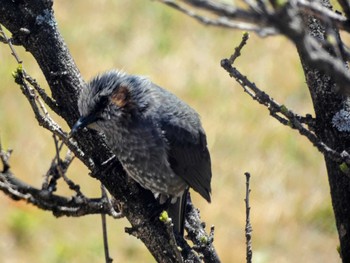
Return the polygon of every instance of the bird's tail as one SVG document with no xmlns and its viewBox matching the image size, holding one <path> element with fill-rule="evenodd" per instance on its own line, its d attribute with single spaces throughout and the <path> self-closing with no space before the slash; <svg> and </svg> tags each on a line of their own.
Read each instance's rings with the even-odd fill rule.
<svg viewBox="0 0 350 263">
<path fill-rule="evenodd" d="M 174 231 L 181 235 L 184 235 L 184 225 L 185 221 L 186 205 L 187 201 L 188 189 L 186 189 L 182 195 L 178 198 L 174 204 L 170 204 L 168 208 L 168 214 L 171 219 L 172 219 Z"/>
</svg>

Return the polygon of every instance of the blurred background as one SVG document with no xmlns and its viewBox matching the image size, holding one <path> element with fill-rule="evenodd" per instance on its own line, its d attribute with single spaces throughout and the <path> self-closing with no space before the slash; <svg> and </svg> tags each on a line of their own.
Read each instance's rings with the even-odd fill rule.
<svg viewBox="0 0 350 263">
<path fill-rule="evenodd" d="M 245 238 L 244 234 L 245 218 L 245 172 L 251 172 L 251 221 L 253 229 L 253 262 L 340 262 L 337 250 L 338 243 L 323 156 L 295 131 L 283 126 L 269 116 L 268 111 L 250 98 L 220 66 L 220 59 L 229 57 L 240 40 L 243 32 L 204 26 L 170 8 L 155 1 L 135 0 L 104 0 L 98 1 L 86 0 L 82 1 L 55 1 L 54 8 L 60 30 L 83 76 L 87 80 L 96 74 L 112 68 L 122 69 L 129 73 L 149 76 L 154 82 L 166 88 L 187 102 L 200 113 L 207 135 L 212 158 L 213 178 L 212 183 L 213 193 L 211 205 L 196 194 L 192 195 L 196 206 L 200 208 L 202 218 L 208 225 L 215 225 L 215 246 L 223 262 L 245 262 Z M 0 192 L 0 262 L 58 262 L 104 262 L 100 220 L 98 215 L 79 218 L 55 218 L 51 213 L 42 211 L 23 202 L 14 202 Z M 13 172 L 24 181 L 39 187 L 54 155 L 54 144 L 50 133 L 38 126 L 28 103 L 13 80 L 11 73 L 17 66 L 7 46 L 2 45 L 0 49 L 0 128 L 0 136 L 3 146 L 14 150 L 11 162 Z M 273 37 L 262 39 L 251 33 L 251 39 L 235 65 L 262 89 L 267 92 L 279 102 L 300 114 L 313 113 L 312 105 L 295 48 L 285 38 Z M 124 228 L 130 225 L 125 219 L 115 220 L 109 219 L 108 223 L 111 254 L 115 262 L 150 262 L 154 261 L 142 243 L 135 238 L 124 233 Z M 90 197 L 100 196 L 100 183 L 89 177 L 88 172 L 76 159 L 68 174 L 70 178 L 81 185 L 84 193 Z M 28 73 L 35 77 L 43 87 L 47 85 L 33 58 L 21 48 L 17 47 Z M 61 183 L 58 193 L 67 195 L 72 193 Z M 66 130 L 68 129 L 64 122 L 55 117 Z"/>
</svg>

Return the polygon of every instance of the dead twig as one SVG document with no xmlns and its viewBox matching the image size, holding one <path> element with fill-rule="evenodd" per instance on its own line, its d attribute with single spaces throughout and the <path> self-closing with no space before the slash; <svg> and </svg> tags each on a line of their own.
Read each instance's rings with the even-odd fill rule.
<svg viewBox="0 0 350 263">
<path fill-rule="evenodd" d="M 250 187 L 250 173 L 246 172 L 245 174 L 246 178 L 246 196 L 244 200 L 245 201 L 246 215 L 246 224 L 245 228 L 246 244 L 246 261 L 247 263 L 251 263 L 252 261 L 253 252 L 252 251 L 252 228 L 250 220 L 250 210 L 251 208 L 249 203 L 250 193 L 251 192 Z"/>
</svg>

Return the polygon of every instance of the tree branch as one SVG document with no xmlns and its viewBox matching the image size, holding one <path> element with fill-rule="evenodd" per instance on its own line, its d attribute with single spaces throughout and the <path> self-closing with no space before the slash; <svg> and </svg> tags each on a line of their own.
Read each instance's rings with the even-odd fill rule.
<svg viewBox="0 0 350 263">
<path fill-rule="evenodd" d="M 250 186 L 250 173 L 246 172 L 245 174 L 246 178 L 246 196 L 244 202 L 245 200 L 246 214 L 246 224 L 245 228 L 246 244 L 246 261 L 247 263 L 251 263 L 252 261 L 253 252 L 252 251 L 252 228 L 250 220 L 250 209 L 251 209 L 249 200 L 250 198 L 250 191 L 251 193 Z"/>
<path fill-rule="evenodd" d="M 339 48 L 335 45 L 338 41 L 331 38 L 322 40 L 322 45 L 320 45 L 320 39 L 317 39 L 306 31 L 307 26 L 301 17 L 310 14 L 315 15 L 322 21 L 327 24 L 338 26 L 339 28 L 350 32 L 350 21 L 341 15 L 332 11 L 327 7 L 315 2 L 310 2 L 306 0 L 290 0 L 281 4 L 274 3 L 274 6 L 268 6 L 266 1 L 260 1 L 257 3 L 250 1 L 245 1 L 249 9 L 245 9 L 226 4 L 222 4 L 214 1 L 200 0 L 186 0 L 185 3 L 213 14 L 224 20 L 226 25 L 218 23 L 211 23 L 211 25 L 227 27 L 226 24 L 249 23 L 240 29 L 257 32 L 260 36 L 267 36 L 273 34 L 282 34 L 299 47 L 299 52 L 302 52 L 305 60 L 314 67 L 328 74 L 333 76 L 341 92 L 345 94 L 350 94 L 350 88 L 348 84 L 350 81 L 350 74 L 344 62 L 342 57 L 337 57 L 329 54 L 329 49 L 337 50 Z M 214 20 L 201 16 L 199 17 L 195 12 L 181 6 L 174 0 L 158 0 L 205 24 L 209 21 Z M 347 52 L 342 50 L 342 55 Z M 238 27 L 233 25 L 232 29 Z"/>
<path fill-rule="evenodd" d="M 21 45 L 35 57 L 47 81 L 52 93 L 52 99 L 47 96 L 26 73 L 21 66 L 16 72 L 15 78 L 29 102 L 34 112 L 39 124 L 49 130 L 65 143 L 68 147 L 91 171 L 91 175 L 101 181 L 114 198 L 115 202 L 131 224 L 133 233 L 143 242 L 158 262 L 175 262 L 178 257 L 178 247 L 167 242 L 171 239 L 164 223 L 154 216 L 151 208 L 159 205 L 150 192 L 142 188 L 132 180 L 129 180 L 119 161 L 114 158 L 110 161 L 106 162 L 112 155 L 99 134 L 89 131 L 81 131 L 72 138 L 68 139 L 66 134 L 48 114 L 43 108 L 36 91 L 48 105 L 71 126 L 75 123 L 79 116 L 77 108 L 77 99 L 79 91 L 85 84 L 58 30 L 52 8 L 52 1 L 36 0 L 29 0 L 25 2 L 17 1 L 0 1 L 0 10 L 7 10 L 0 12 L 0 24 L 4 25 L 12 34 L 13 41 Z M 12 196 L 16 196 L 38 206 L 42 209 L 55 210 L 50 205 L 50 201 L 56 201 L 59 207 L 54 211 L 55 215 L 64 215 L 66 210 L 74 216 L 84 212 L 82 208 L 73 206 L 80 203 L 81 207 L 87 206 L 79 196 L 74 197 L 72 203 L 67 203 L 70 199 L 61 199 L 55 195 L 46 195 L 47 191 L 36 189 L 17 180 L 8 168 L 6 172 L 1 173 L 1 190 Z M 191 248 L 187 250 L 186 257 L 194 259 L 199 257 Z M 99 212 L 111 213 L 110 205 L 103 203 L 103 211 Z M 215 253 L 213 246 L 211 245 L 212 250 L 207 252 Z M 188 245 L 181 237 L 183 243 Z"/>
<path fill-rule="evenodd" d="M 282 124 L 290 127 L 290 128 L 298 130 L 300 134 L 304 136 L 322 153 L 335 161 L 340 163 L 344 162 L 348 165 L 350 165 L 350 155 L 346 151 L 338 152 L 325 144 L 324 142 L 317 137 L 315 133 L 304 125 L 303 121 L 310 118 L 310 116 L 302 117 L 296 114 L 284 105 L 277 102 L 266 93 L 261 90 L 252 82 L 238 70 L 232 66 L 238 56 L 239 57 L 241 50 L 247 42 L 247 34 L 245 34 L 240 44 L 235 50 L 234 54 L 228 59 L 224 59 L 221 61 L 221 65 L 242 87 L 246 93 L 259 103 L 265 106 L 269 111 L 271 116 L 278 120 Z"/>
<path fill-rule="evenodd" d="M 68 198 L 58 195 L 56 195 L 42 189 L 38 189 L 16 178 L 13 174 L 10 169 L 9 159 L 12 151 L 3 151 L 0 144 L 0 158 L 4 169 L 0 173 L 0 190 L 16 201 L 25 201 L 43 210 L 51 211 L 56 217 L 65 216 L 79 217 L 80 216 L 92 214 L 110 214 L 110 210 L 105 200 L 100 198 L 91 199 L 89 198 L 82 198 L 77 196 Z"/>
<path fill-rule="evenodd" d="M 205 223 L 200 220 L 199 210 L 194 207 L 191 201 L 190 194 L 188 194 L 188 199 L 186 207 L 186 215 L 185 228 L 188 234 L 188 238 L 194 243 L 194 249 L 199 253 L 203 255 L 203 261 L 207 263 L 219 263 L 220 260 L 217 254 L 213 245 L 214 237 L 214 226 L 212 226 L 211 231 L 209 235 L 205 232 Z"/>
<path fill-rule="evenodd" d="M 265 37 L 266 36 L 273 35 L 277 33 L 273 28 L 259 26 L 252 23 L 247 22 L 235 21 L 230 20 L 227 16 L 222 15 L 215 19 L 200 15 L 195 12 L 184 7 L 180 5 L 175 1 L 171 0 L 157 0 L 193 18 L 203 24 L 206 25 L 222 27 L 226 28 L 243 30 L 256 32 L 261 36 Z M 228 10 L 227 13 L 233 14 L 235 12 Z M 220 7 L 219 10 L 224 11 Z M 242 14 L 238 15 L 239 16 L 244 15 Z"/>
</svg>

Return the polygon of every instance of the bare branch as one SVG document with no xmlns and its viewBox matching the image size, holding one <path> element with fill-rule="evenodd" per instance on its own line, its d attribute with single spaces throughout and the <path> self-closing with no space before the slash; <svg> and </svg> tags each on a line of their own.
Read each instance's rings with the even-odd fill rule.
<svg viewBox="0 0 350 263">
<path fill-rule="evenodd" d="M 275 25 L 268 20 L 269 9 L 264 1 L 258 1 L 258 2 L 247 0 L 244 2 L 248 5 L 248 10 L 231 5 L 209 0 L 184 0 L 185 3 L 192 6 L 209 12 L 218 16 L 226 17 L 231 21 L 239 21 L 256 25 L 262 28 L 270 27 L 274 29 Z M 294 2 L 300 9 L 300 11 L 313 15 L 323 21 L 327 20 L 331 21 L 341 29 L 350 32 L 350 25 L 348 19 L 340 14 L 329 9 L 317 2 L 305 0 L 295 0 Z M 184 7 L 179 7 L 178 1 L 172 0 L 158 0 L 188 15 L 190 15 Z M 283 7 L 283 3 L 275 7 L 276 9 Z M 344 1 L 347 6 L 350 4 Z"/>
<path fill-rule="evenodd" d="M 110 214 L 110 209 L 105 199 L 101 198 L 96 199 L 82 198 L 77 196 L 75 197 L 65 197 L 53 194 L 45 189 L 38 189 L 16 178 L 10 170 L 9 160 L 12 152 L 12 150 L 4 151 L 2 148 L 0 142 L 0 159 L 4 169 L 0 173 L 0 190 L 16 201 L 22 200 L 34 205 L 41 209 L 51 211 L 56 217 L 65 216 L 72 216 L 77 217 L 90 214 Z"/>
<path fill-rule="evenodd" d="M 228 18 L 251 23 L 256 24 L 262 23 L 265 27 L 266 25 L 263 21 L 267 22 L 266 18 L 261 13 L 258 6 L 254 3 L 249 1 L 248 6 L 251 7 L 251 10 L 247 10 L 239 8 L 235 6 L 223 3 L 217 1 L 203 0 L 185 0 L 184 2 L 190 5 L 210 12 L 219 16 L 224 16 L 228 17 Z"/>
<path fill-rule="evenodd" d="M 12 44 L 11 39 L 8 38 L 3 30 L 1 24 L 0 27 L 0 34 L 2 38 L 2 42 L 7 43 L 11 50 L 11 53 L 14 57 L 16 60 L 18 64 L 22 64 L 22 60 L 19 57 L 17 53 Z"/>
<path fill-rule="evenodd" d="M 319 151 L 333 159 L 334 161 L 341 162 L 345 162 L 350 165 L 350 159 L 348 154 L 340 153 L 332 149 L 319 140 L 315 134 L 310 130 L 303 126 L 298 115 L 291 111 L 284 105 L 277 102 L 273 99 L 267 94 L 259 89 L 255 84 L 250 81 L 235 68 L 231 66 L 228 59 L 223 59 L 221 62 L 222 67 L 240 84 L 246 93 L 250 95 L 253 99 L 257 101 L 261 104 L 267 107 L 271 115 L 281 123 L 294 129 L 298 130 L 300 134 L 305 136 Z"/>
<path fill-rule="evenodd" d="M 39 125 L 42 126 L 60 138 L 74 154 L 84 160 L 83 156 L 85 155 L 75 142 L 66 135 L 69 133 L 64 132 L 60 126 L 50 117 L 47 111 L 40 102 L 38 107 L 38 101 L 39 101 L 34 89 L 29 86 L 26 80 L 27 73 L 21 68 L 18 68 L 15 74 L 15 81 L 19 84 L 22 91 L 28 100 L 37 120 Z M 94 166 L 93 160 L 89 159 L 89 168 L 93 170 Z"/>
<path fill-rule="evenodd" d="M 47 94 L 44 89 L 40 87 L 40 86 L 35 79 L 34 79 L 29 75 L 26 72 L 24 75 L 25 80 L 36 90 L 45 103 L 46 104 L 56 113 L 59 114 L 59 111 L 58 106 L 54 100 L 49 96 Z"/>
<path fill-rule="evenodd" d="M 348 153 L 344 151 L 340 153 L 326 145 L 318 138 L 311 128 L 305 127 L 304 124 L 309 124 L 311 116 L 301 117 L 290 110 L 284 105 L 277 102 L 267 94 L 258 88 L 255 84 L 248 80 L 246 76 L 242 75 L 236 68 L 232 67 L 231 61 L 234 61 L 240 54 L 242 48 L 246 43 L 248 36 L 244 35 L 240 44 L 235 50 L 234 54 L 228 59 L 223 59 L 221 62 L 221 66 L 241 85 L 245 92 L 251 96 L 254 100 L 267 107 L 271 115 L 281 123 L 294 129 L 298 130 L 300 134 L 305 136 L 318 150 L 332 159 L 340 163 L 343 162 L 350 164 L 350 157 Z"/>
<path fill-rule="evenodd" d="M 2 165 L 3 163 L 3 168 L 2 172 L 6 173 L 10 168 L 9 159 L 12 153 L 12 150 L 3 151 L 1 141 L 0 139 L 0 158 Z"/>
<path fill-rule="evenodd" d="M 267 27 L 262 27 L 256 24 L 251 23 L 247 22 L 243 22 L 230 20 L 227 16 L 221 16 L 215 19 L 199 15 L 199 14 L 180 5 L 176 1 L 170 0 L 157 0 L 195 19 L 201 23 L 207 25 L 222 27 L 226 28 L 243 30 L 248 31 L 252 31 L 257 33 L 261 36 L 265 37 L 266 36 L 273 35 L 277 33 L 273 28 Z M 233 15 L 233 12 L 227 11 Z"/>
<path fill-rule="evenodd" d="M 246 224 L 245 228 L 246 244 L 246 261 L 247 263 L 251 263 L 252 261 L 252 254 L 253 256 L 252 247 L 252 228 L 250 220 L 250 210 L 251 208 L 249 203 L 250 193 L 251 192 L 250 187 L 250 173 L 246 172 L 245 174 L 246 178 L 246 195 L 245 199 L 246 215 Z"/>
<path fill-rule="evenodd" d="M 334 12 L 326 7 L 315 1 L 311 2 L 306 0 L 297 0 L 296 4 L 300 9 L 300 10 L 306 14 L 315 16 L 317 18 L 324 22 L 328 23 L 330 21 L 340 29 L 350 32 L 349 20 L 345 17 L 338 13 Z"/>
<path fill-rule="evenodd" d="M 107 224 L 106 220 L 106 216 L 105 214 L 101 214 L 102 228 L 103 239 L 105 258 L 105 262 L 108 263 L 112 263 L 113 261 L 113 260 L 110 256 L 109 252 L 108 237 Z M 101 184 L 102 199 L 107 200 L 107 193 L 105 187 Z"/>
<path fill-rule="evenodd" d="M 188 234 L 188 238 L 192 241 L 194 245 L 194 249 L 199 253 L 203 255 L 204 262 L 209 263 L 213 262 L 214 263 L 219 263 L 220 260 L 217 254 L 213 245 L 214 237 L 214 228 L 211 229 L 210 235 L 206 234 L 205 229 L 205 222 L 201 223 L 199 212 L 199 210 L 194 207 L 191 201 L 190 194 L 188 194 L 188 198 L 186 206 L 186 213 L 185 228 Z"/>
<path fill-rule="evenodd" d="M 248 33 L 244 33 L 242 37 L 242 41 L 240 42 L 239 46 L 236 47 L 234 52 L 230 57 L 228 60 L 230 64 L 233 64 L 237 58 L 241 55 L 241 51 L 245 45 L 246 45 L 249 38 L 249 34 Z"/>
<path fill-rule="evenodd" d="M 9 168 L 9 163 L 10 151 L 5 152 L 1 149 L 0 153 L 1 161 L 4 167 L 3 171 L 0 174 L 0 190 L 6 194 L 14 200 L 22 200 L 34 205 L 41 209 L 51 211 L 56 217 L 65 216 L 72 216 L 77 217 L 90 214 L 101 214 L 99 213 L 109 214 L 110 210 L 106 202 L 102 199 L 82 199 L 78 197 L 68 197 L 70 198 L 52 194 L 47 191 L 33 187 L 14 177 Z"/>
<path fill-rule="evenodd" d="M 214 14 L 217 18 L 210 18 L 204 17 L 178 4 L 178 1 L 172 0 L 159 0 L 159 1 L 172 7 L 197 20 L 202 23 L 218 26 L 223 26 L 234 29 L 240 29 L 257 32 L 259 35 L 264 36 L 275 34 L 280 34 L 285 36 L 298 46 L 300 51 L 309 64 L 314 66 L 328 74 L 333 75 L 340 91 L 346 94 L 350 92 L 349 84 L 350 80 L 350 74 L 344 62 L 344 58 L 349 56 L 338 36 L 334 41 L 337 45 L 332 44 L 333 39 L 316 39 L 315 36 L 310 36 L 306 29 L 305 23 L 302 18 L 303 15 L 314 15 L 326 24 L 330 25 L 334 25 L 341 29 L 350 32 L 350 23 L 348 19 L 337 13 L 318 3 L 305 0 L 291 0 L 285 3 L 275 7 L 275 10 L 271 10 L 264 1 L 245 1 L 248 6 L 248 11 L 234 6 L 206 0 L 191 0 L 183 1 L 187 4 Z M 330 54 L 329 46 L 330 47 L 334 54 Z"/>
<path fill-rule="evenodd" d="M 161 214 L 160 219 L 166 226 L 166 229 L 170 238 L 169 241 L 169 242 L 173 247 L 177 247 L 178 248 L 176 252 L 176 262 L 180 263 L 184 263 L 181 253 L 181 248 L 178 244 L 176 239 L 174 231 L 173 226 L 172 220 L 168 217 L 168 213 L 165 211 L 164 210 Z M 180 238 L 180 242 L 181 244 L 181 240 Z M 187 245 L 183 244 L 181 245 L 185 245 L 185 246 Z M 164 215 L 165 213 L 165 217 Z"/>
<path fill-rule="evenodd" d="M 53 135 L 55 145 L 56 155 L 56 165 L 55 167 L 57 171 L 59 176 L 64 179 L 64 180 L 71 190 L 75 191 L 78 197 L 79 196 L 81 198 L 86 198 L 80 190 L 80 186 L 76 184 L 66 176 L 66 172 L 70 163 L 71 162 L 67 163 L 64 164 L 59 156 L 60 151 L 63 145 L 63 143 L 62 142 L 60 146 L 58 145 L 58 141 L 55 135 Z"/>
</svg>

